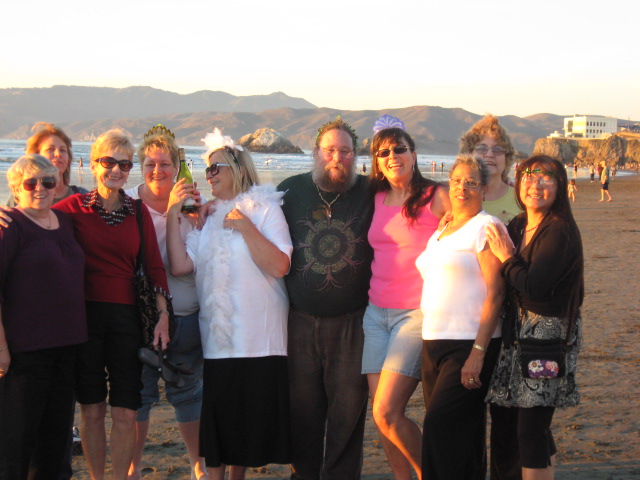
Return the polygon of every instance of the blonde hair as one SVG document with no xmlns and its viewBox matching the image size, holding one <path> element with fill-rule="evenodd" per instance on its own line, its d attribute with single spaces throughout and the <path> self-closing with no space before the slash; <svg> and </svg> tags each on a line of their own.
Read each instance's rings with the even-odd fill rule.
<svg viewBox="0 0 640 480">
<path fill-rule="evenodd" d="M 134 147 L 129 138 L 122 130 L 117 129 L 113 129 L 104 133 L 98 137 L 91 147 L 90 160 L 94 161 L 102 157 L 109 151 L 115 151 L 127 155 L 129 160 L 133 160 L 134 151 Z"/>
<path fill-rule="evenodd" d="M 215 152 L 220 152 L 231 170 L 233 178 L 233 196 L 246 192 L 252 185 L 259 185 L 259 178 L 254 163 L 250 154 L 246 151 L 242 151 L 226 146 L 212 152 L 209 156 L 207 164 L 211 164 L 210 158 Z"/>
<path fill-rule="evenodd" d="M 158 134 L 144 138 L 142 143 L 138 146 L 137 155 L 141 170 L 147 156 L 151 153 L 156 151 L 168 153 L 174 167 L 179 168 L 179 148 L 175 141 L 170 135 L 162 134 Z"/>
</svg>

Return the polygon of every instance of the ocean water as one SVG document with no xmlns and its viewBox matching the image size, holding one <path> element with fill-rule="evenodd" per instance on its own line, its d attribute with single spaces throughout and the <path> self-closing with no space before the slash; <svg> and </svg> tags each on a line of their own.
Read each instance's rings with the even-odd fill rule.
<svg viewBox="0 0 640 480">
<path fill-rule="evenodd" d="M 273 154 L 251 153 L 258 172 L 266 172 L 289 171 L 293 174 L 309 171 L 313 163 L 311 151 L 306 151 L 302 154 Z M 12 162 L 24 154 L 26 140 L 14 140 L 0 139 L 0 171 L 2 175 L 1 184 L 4 180 L 4 174 Z M 421 170 L 427 174 L 431 173 L 433 161 L 437 167 L 433 177 L 444 177 L 455 158 L 454 156 L 438 155 L 422 155 L 418 154 L 418 163 Z M 205 147 L 195 146 L 184 146 L 187 159 L 192 159 L 194 172 L 203 172 L 206 167 L 200 156 L 206 152 Z M 77 165 L 77 161 L 81 156 L 85 167 L 87 167 L 91 146 L 91 142 L 75 142 L 73 148 L 74 165 Z M 371 159 L 367 156 L 357 156 L 357 168 L 360 173 L 364 163 L 369 171 Z"/>
</svg>

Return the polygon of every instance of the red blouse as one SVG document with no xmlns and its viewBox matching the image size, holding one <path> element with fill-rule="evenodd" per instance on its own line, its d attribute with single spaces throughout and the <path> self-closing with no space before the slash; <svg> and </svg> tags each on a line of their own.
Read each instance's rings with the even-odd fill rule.
<svg viewBox="0 0 640 480">
<path fill-rule="evenodd" d="M 134 284 L 137 254 L 140 246 L 140 238 L 132 199 L 125 195 L 125 206 L 113 214 L 120 217 L 116 224 L 109 224 L 98 211 L 98 205 L 90 201 L 94 193 L 72 195 L 55 204 L 53 208 L 67 213 L 72 219 L 77 240 L 84 250 L 86 257 L 85 284 L 85 300 L 90 301 L 135 305 L 137 299 Z M 145 243 L 145 270 L 155 290 L 168 296 L 168 288 L 165 271 L 158 247 L 154 226 L 147 208 L 143 203 L 142 208 L 142 220 Z"/>
</svg>

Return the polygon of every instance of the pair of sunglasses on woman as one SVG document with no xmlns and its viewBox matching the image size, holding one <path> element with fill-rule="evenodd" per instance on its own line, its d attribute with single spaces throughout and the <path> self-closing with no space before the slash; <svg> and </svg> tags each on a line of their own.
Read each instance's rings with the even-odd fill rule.
<svg viewBox="0 0 640 480">
<path fill-rule="evenodd" d="M 38 178 L 31 178 L 23 180 L 22 186 L 25 191 L 34 191 L 39 181 L 45 189 L 52 189 L 56 187 L 57 183 L 57 179 L 51 175 L 46 177 Z"/>
<path fill-rule="evenodd" d="M 129 172 L 133 166 L 133 162 L 129 160 L 116 160 L 115 158 L 108 156 L 107 156 L 96 159 L 96 161 L 104 168 L 109 169 L 113 169 L 117 165 L 122 172 Z"/>
</svg>

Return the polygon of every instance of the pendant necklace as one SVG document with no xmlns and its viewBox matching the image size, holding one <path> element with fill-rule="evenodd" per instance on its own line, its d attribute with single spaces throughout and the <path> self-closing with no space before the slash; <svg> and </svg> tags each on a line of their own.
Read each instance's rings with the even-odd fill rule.
<svg viewBox="0 0 640 480">
<path fill-rule="evenodd" d="M 329 219 L 333 218 L 332 217 L 332 213 L 331 209 L 333 204 L 334 204 L 342 194 L 338 193 L 337 195 L 331 202 L 327 202 L 323 196 L 319 188 L 316 183 L 316 188 L 320 197 L 320 198 L 325 205 L 326 206 L 325 211 L 326 214 Z"/>
<path fill-rule="evenodd" d="M 51 212 L 49 212 L 47 217 L 49 221 L 49 225 L 48 226 L 43 224 L 44 219 L 39 218 L 32 215 L 25 210 L 23 210 L 24 213 L 42 227 L 47 229 L 51 229 L 52 225 Z"/>
</svg>

